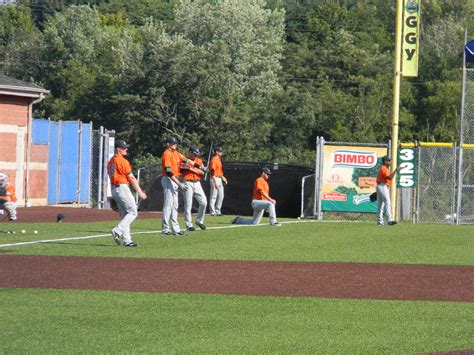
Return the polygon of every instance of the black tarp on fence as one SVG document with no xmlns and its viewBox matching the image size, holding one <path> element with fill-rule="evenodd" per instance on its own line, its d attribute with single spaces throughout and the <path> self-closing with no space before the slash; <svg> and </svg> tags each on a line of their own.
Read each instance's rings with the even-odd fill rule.
<svg viewBox="0 0 474 355">
<path fill-rule="evenodd" d="M 260 174 L 262 168 L 265 167 L 272 169 L 273 173 L 269 181 L 270 187 L 270 195 L 277 200 L 277 216 L 286 217 L 297 217 L 300 215 L 301 193 L 301 181 L 303 177 L 314 173 L 314 169 L 302 166 L 271 163 L 237 162 L 227 162 L 223 161 L 224 174 L 228 180 L 228 184 L 225 188 L 225 196 L 222 209 L 222 213 L 228 215 L 252 215 L 251 201 L 254 181 Z M 154 168 L 155 173 L 149 171 L 147 181 L 140 181 L 148 196 L 148 199 L 140 203 L 139 209 L 145 211 L 162 211 L 163 197 L 161 182 L 160 169 Z M 208 180 L 201 182 L 209 201 L 209 177 Z M 179 211 L 182 212 L 183 205 L 182 196 L 180 193 L 180 206 Z"/>
</svg>

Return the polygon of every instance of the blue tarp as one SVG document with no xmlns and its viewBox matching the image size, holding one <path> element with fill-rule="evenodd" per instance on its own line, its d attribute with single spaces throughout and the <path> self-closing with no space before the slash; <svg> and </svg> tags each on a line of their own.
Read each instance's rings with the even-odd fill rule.
<svg viewBox="0 0 474 355">
<path fill-rule="evenodd" d="M 56 122 L 40 119 L 34 119 L 33 124 L 32 137 L 33 143 L 45 144 L 49 144 L 48 171 L 48 204 L 73 203 L 71 202 L 90 203 L 91 183 L 91 176 L 93 160 L 92 157 L 92 124 L 82 124 L 78 121 L 64 121 Z"/>
</svg>

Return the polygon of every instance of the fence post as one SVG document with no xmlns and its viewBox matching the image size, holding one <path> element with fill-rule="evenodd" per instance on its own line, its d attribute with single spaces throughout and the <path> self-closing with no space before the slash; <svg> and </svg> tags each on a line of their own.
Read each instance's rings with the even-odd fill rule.
<svg viewBox="0 0 474 355">
<path fill-rule="evenodd" d="M 61 182 L 61 170 L 62 150 L 62 137 L 63 125 L 63 121 L 59 121 L 58 132 L 58 157 L 57 172 L 57 176 L 56 197 L 56 204 L 60 203 L 61 197 L 61 188 L 60 190 Z"/>
<path fill-rule="evenodd" d="M 103 176 L 103 169 L 102 171 L 103 163 L 103 156 L 104 143 L 103 145 L 104 139 L 104 127 L 100 125 L 99 132 L 99 147 L 98 170 L 98 182 L 97 180 L 98 187 L 97 200 L 98 208 L 101 209 L 103 208 L 102 201 L 102 192 L 103 182 L 102 184 Z"/>
<path fill-rule="evenodd" d="M 319 161 L 319 152 L 320 146 L 319 141 L 320 143 L 320 138 L 318 135 L 316 142 L 316 147 L 315 166 L 315 184 L 314 188 L 313 207 L 313 215 L 315 218 L 317 211 L 317 199 L 318 191 L 317 193 L 318 187 L 318 180 L 319 164 L 318 159 Z"/>
<path fill-rule="evenodd" d="M 324 137 L 318 137 L 317 144 L 317 154 L 315 174 L 315 186 L 314 209 L 313 214 L 317 217 L 318 221 L 323 219 L 321 208 L 321 198 L 320 194 L 321 188 L 321 182 L 323 155 Z"/>
<path fill-rule="evenodd" d="M 456 212 L 456 181 L 457 153 L 457 143 L 455 142 L 453 146 L 453 162 L 452 169 L 453 173 L 452 184 L 452 199 L 451 203 L 452 203 L 451 211 L 450 213 L 452 217 L 451 222 L 451 224 L 454 223 L 454 220 L 457 220 L 458 215 Z"/>
<path fill-rule="evenodd" d="M 81 177 L 82 159 L 82 123 L 79 119 L 78 122 L 78 164 L 77 179 L 76 200 L 76 204 L 80 204 L 81 181 Z"/>
<path fill-rule="evenodd" d="M 300 214 L 300 218 L 304 218 L 304 190 L 306 177 L 303 177 L 302 179 L 301 196 L 301 203 Z"/>
</svg>

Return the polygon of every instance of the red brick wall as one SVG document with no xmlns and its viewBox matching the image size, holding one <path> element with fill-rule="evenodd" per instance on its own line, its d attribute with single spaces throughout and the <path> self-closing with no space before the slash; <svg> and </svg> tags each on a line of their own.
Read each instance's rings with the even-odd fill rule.
<svg viewBox="0 0 474 355">
<path fill-rule="evenodd" d="M 32 99 L 30 98 L 16 97 L 14 96 L 0 95 L 0 124 L 4 124 L 20 126 L 27 126 L 28 120 L 29 108 L 28 106 Z"/>
<path fill-rule="evenodd" d="M 16 155 L 17 143 L 17 133 L 18 127 L 25 127 L 28 131 L 29 105 L 33 99 L 0 94 L 0 171 L 5 172 L 8 176 L 10 181 L 14 183 L 16 179 L 17 159 Z M 46 204 L 47 198 L 47 174 L 48 152 L 48 145 L 40 145 L 32 144 L 30 152 L 29 194 L 30 202 L 34 205 L 42 205 Z M 30 132 L 26 131 L 25 142 L 25 155 L 21 168 L 26 169 L 26 160 L 28 136 Z M 24 186 L 24 198 L 28 187 Z M 25 180 L 27 172 L 24 170 Z M 23 205 L 23 200 L 18 202 Z"/>
<path fill-rule="evenodd" d="M 0 132 L 0 167 L 2 162 L 16 162 L 17 134 L 8 132 L 4 133 Z M 1 103 L 0 106 L 1 108 Z"/>
<path fill-rule="evenodd" d="M 32 169 L 30 171 L 30 199 L 47 199 L 48 175 L 48 152 L 49 146 L 46 144 L 32 144 L 30 152 L 30 165 Z M 34 205 L 46 204 L 46 201 L 37 201 L 37 203 L 33 202 Z"/>
</svg>

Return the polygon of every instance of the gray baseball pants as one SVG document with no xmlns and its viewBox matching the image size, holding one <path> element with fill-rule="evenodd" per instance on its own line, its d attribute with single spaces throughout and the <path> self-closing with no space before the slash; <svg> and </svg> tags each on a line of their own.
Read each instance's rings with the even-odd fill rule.
<svg viewBox="0 0 474 355">
<path fill-rule="evenodd" d="M 390 188 L 385 184 L 382 183 L 377 185 L 376 189 L 377 193 L 378 208 L 377 213 L 377 224 L 382 225 L 384 224 L 384 214 L 388 222 L 392 220 L 391 211 Z"/>
<path fill-rule="evenodd" d="M 183 192 L 184 202 L 184 212 L 186 227 L 188 228 L 193 227 L 192 218 L 192 213 L 191 213 L 193 202 L 194 197 L 198 203 L 198 212 L 196 222 L 204 224 L 204 220 L 207 203 L 207 199 L 205 194 L 202 188 L 200 181 L 184 181 L 187 186 L 187 190 Z"/>
<path fill-rule="evenodd" d="M 129 243 L 132 241 L 130 231 L 130 227 L 132 223 L 138 216 L 137 207 L 135 200 L 131 192 L 130 188 L 128 184 L 121 184 L 119 185 L 112 185 L 112 196 L 117 203 L 119 210 L 121 221 L 116 227 L 120 232 L 123 238 L 123 243 Z"/>
<path fill-rule="evenodd" d="M 254 211 L 253 218 L 247 218 L 239 217 L 235 220 L 235 224 L 239 224 L 256 225 L 260 223 L 264 214 L 265 210 L 268 210 L 270 220 L 270 224 L 277 223 L 276 211 L 275 210 L 275 205 L 271 202 L 267 200 L 257 200 L 253 199 L 251 205 Z"/>
<path fill-rule="evenodd" d="M 216 177 L 217 181 L 218 188 L 216 189 L 212 178 L 210 178 L 210 205 L 209 203 L 210 210 L 210 214 L 213 215 L 219 215 L 221 214 L 221 210 L 224 198 L 224 188 L 223 184 L 222 179 L 221 177 Z"/>
<path fill-rule="evenodd" d="M 178 208 L 179 204 L 178 187 L 179 187 L 171 178 L 167 176 L 163 176 L 161 180 L 161 184 L 163 188 L 164 198 L 163 202 L 162 217 L 162 232 L 165 233 L 173 232 L 174 233 L 179 233 L 181 230 L 178 221 Z M 171 221 L 171 229 L 169 223 Z"/>
<path fill-rule="evenodd" d="M 17 219 L 17 215 L 16 210 L 17 206 L 16 202 L 14 202 L 8 201 L 10 202 L 5 202 L 3 203 L 3 207 L 7 212 L 11 220 L 15 220 Z"/>
</svg>

